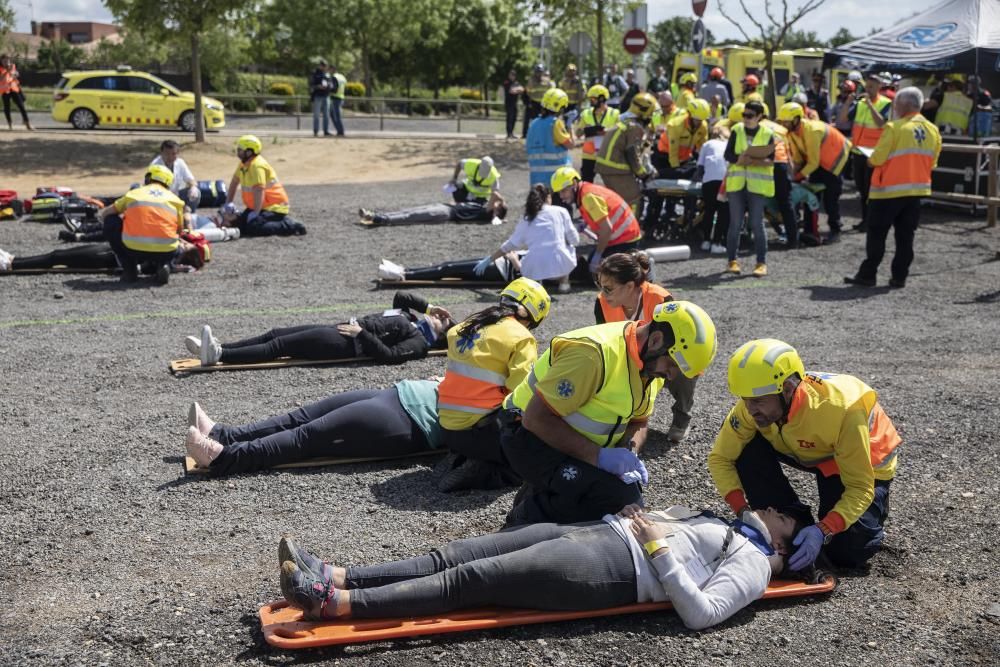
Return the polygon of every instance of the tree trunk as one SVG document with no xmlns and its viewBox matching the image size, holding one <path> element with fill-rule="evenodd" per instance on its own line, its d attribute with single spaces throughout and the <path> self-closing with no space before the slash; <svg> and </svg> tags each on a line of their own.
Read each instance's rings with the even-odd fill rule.
<svg viewBox="0 0 1000 667">
<path fill-rule="evenodd" d="M 205 135 L 202 93 L 202 81 L 200 63 L 200 39 L 198 30 L 192 30 L 190 35 L 191 43 L 191 56 L 192 84 L 194 95 L 195 133 L 195 141 L 198 143 L 205 143 Z"/>
<path fill-rule="evenodd" d="M 777 118 L 778 105 L 777 104 L 777 93 L 773 65 L 774 50 L 765 45 L 764 49 L 765 63 L 765 69 L 768 79 L 767 93 L 765 100 L 773 114 L 772 118 Z"/>
<path fill-rule="evenodd" d="M 597 68 L 598 66 L 597 76 L 602 79 L 604 74 L 604 48 L 603 37 L 604 5 L 604 0 L 597 0 L 597 12 L 596 16 L 597 22 L 596 32 L 597 36 Z"/>
</svg>

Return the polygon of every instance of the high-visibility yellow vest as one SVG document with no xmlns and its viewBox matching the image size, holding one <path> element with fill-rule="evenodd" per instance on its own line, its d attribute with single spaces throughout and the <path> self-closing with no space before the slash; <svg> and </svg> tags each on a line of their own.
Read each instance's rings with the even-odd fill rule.
<svg viewBox="0 0 1000 667">
<path fill-rule="evenodd" d="M 500 173 L 495 166 L 491 168 L 491 172 L 486 179 L 478 180 L 478 172 L 481 161 L 480 159 L 466 159 L 463 167 L 466 178 L 464 184 L 468 193 L 475 198 L 488 199 L 490 196 L 494 185 L 500 177 Z"/>
<path fill-rule="evenodd" d="M 338 85 L 337 90 L 331 94 L 336 98 L 343 99 L 345 98 L 346 90 L 345 92 L 347 82 L 346 78 L 341 73 L 337 72 L 332 75 L 337 81 Z"/>
<path fill-rule="evenodd" d="M 183 202 L 166 188 L 156 184 L 150 184 L 131 190 L 116 202 L 116 209 L 121 210 L 123 223 L 122 230 L 122 242 L 127 248 L 138 251 L 159 253 L 174 251 L 178 246 L 184 206 Z"/>
<path fill-rule="evenodd" d="M 614 108 L 605 106 L 603 116 L 597 120 L 594 107 L 589 107 L 583 110 L 577 122 L 577 127 L 581 128 L 598 126 L 606 129 L 611 128 L 618 122 L 620 115 L 620 111 Z M 602 145 L 604 137 L 603 135 L 597 135 L 590 137 L 586 137 L 582 149 L 582 159 L 592 160 L 596 159 L 596 154 Z"/>
<path fill-rule="evenodd" d="M 853 123 L 851 141 L 856 146 L 870 148 L 876 146 L 884 129 L 876 124 L 869 106 L 863 102 L 858 102 Z M 891 106 L 893 101 L 883 95 L 872 102 L 879 113 L 883 114 L 886 108 Z"/>
<path fill-rule="evenodd" d="M 773 171 L 773 165 L 763 166 L 742 166 L 734 163 L 729 165 L 726 180 L 726 192 L 733 192 L 739 191 L 745 188 L 750 192 L 762 195 L 766 197 L 773 197 L 775 190 Z M 766 126 L 760 125 L 757 132 L 754 136 L 752 143 L 748 144 L 744 123 L 739 123 L 732 128 L 735 138 L 734 150 L 737 156 L 743 153 L 749 145 L 758 146 L 766 146 L 773 139 L 773 132 Z"/>
<path fill-rule="evenodd" d="M 596 370 L 604 379 L 595 394 L 575 412 L 561 417 L 570 427 L 599 446 L 614 447 L 622 438 L 630 421 L 637 415 L 646 415 L 651 412 L 656 395 L 663 386 L 663 379 L 655 379 L 645 386 L 636 362 L 628 352 L 628 338 L 634 342 L 636 322 L 616 322 L 588 327 L 562 334 L 553 339 L 548 350 L 538 358 L 527 378 L 505 399 L 504 406 L 509 409 L 515 408 L 524 411 L 534 395 L 536 384 L 546 377 L 553 363 L 558 364 L 559 353 L 568 341 L 585 341 L 599 349 L 602 356 L 602 368 Z"/>
<path fill-rule="evenodd" d="M 963 133 L 967 131 L 969 122 L 969 116 L 973 107 L 973 100 L 959 91 L 950 91 L 945 93 L 936 115 L 936 126 L 952 125 Z"/>
</svg>

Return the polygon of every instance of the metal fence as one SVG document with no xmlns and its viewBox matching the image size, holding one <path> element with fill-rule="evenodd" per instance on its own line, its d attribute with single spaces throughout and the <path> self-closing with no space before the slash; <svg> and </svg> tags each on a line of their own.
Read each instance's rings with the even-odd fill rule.
<svg viewBox="0 0 1000 667">
<path fill-rule="evenodd" d="M 987 186 L 985 195 L 949 192 L 932 191 L 931 198 L 976 206 L 984 206 L 987 211 L 987 227 L 995 227 L 997 223 L 997 210 L 1000 205 L 1000 198 L 997 191 L 998 179 L 998 162 L 1000 162 L 1000 145 L 964 145 L 943 143 L 941 152 L 949 152 L 985 156 L 987 163 Z"/>
</svg>

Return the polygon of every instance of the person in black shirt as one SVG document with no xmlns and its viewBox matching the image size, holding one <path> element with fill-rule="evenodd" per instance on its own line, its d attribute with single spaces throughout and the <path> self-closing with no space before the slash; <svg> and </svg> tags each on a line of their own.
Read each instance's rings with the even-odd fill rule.
<svg viewBox="0 0 1000 667">
<path fill-rule="evenodd" d="M 329 130 L 329 114 L 330 94 L 332 86 L 332 79 L 328 71 L 328 65 L 325 60 L 320 60 L 310 79 L 310 98 L 312 105 L 314 138 L 319 133 L 320 117 L 322 121 L 323 131 L 324 136 L 333 136 Z"/>
<path fill-rule="evenodd" d="M 507 139 L 515 139 L 514 130 L 517 120 L 517 100 L 524 92 L 524 87 L 518 80 L 516 71 L 512 69 L 508 74 L 502 85 L 504 92 L 504 98 L 506 117 L 506 133 Z"/>
<path fill-rule="evenodd" d="M 807 102 L 808 107 L 814 109 L 817 113 L 819 119 L 826 123 L 830 123 L 829 107 L 830 91 L 824 87 L 824 78 L 821 72 L 815 72 L 812 77 L 812 86 L 806 90 Z"/>
</svg>

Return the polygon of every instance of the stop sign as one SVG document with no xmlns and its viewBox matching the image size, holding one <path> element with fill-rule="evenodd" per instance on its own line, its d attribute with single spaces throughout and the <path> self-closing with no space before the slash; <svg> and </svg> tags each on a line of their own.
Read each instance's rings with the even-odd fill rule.
<svg viewBox="0 0 1000 667">
<path fill-rule="evenodd" d="M 636 29 L 632 29 L 625 33 L 623 40 L 623 46 L 626 51 L 633 55 L 639 55 L 644 51 L 648 44 L 648 39 L 646 34 L 642 30 Z"/>
</svg>

